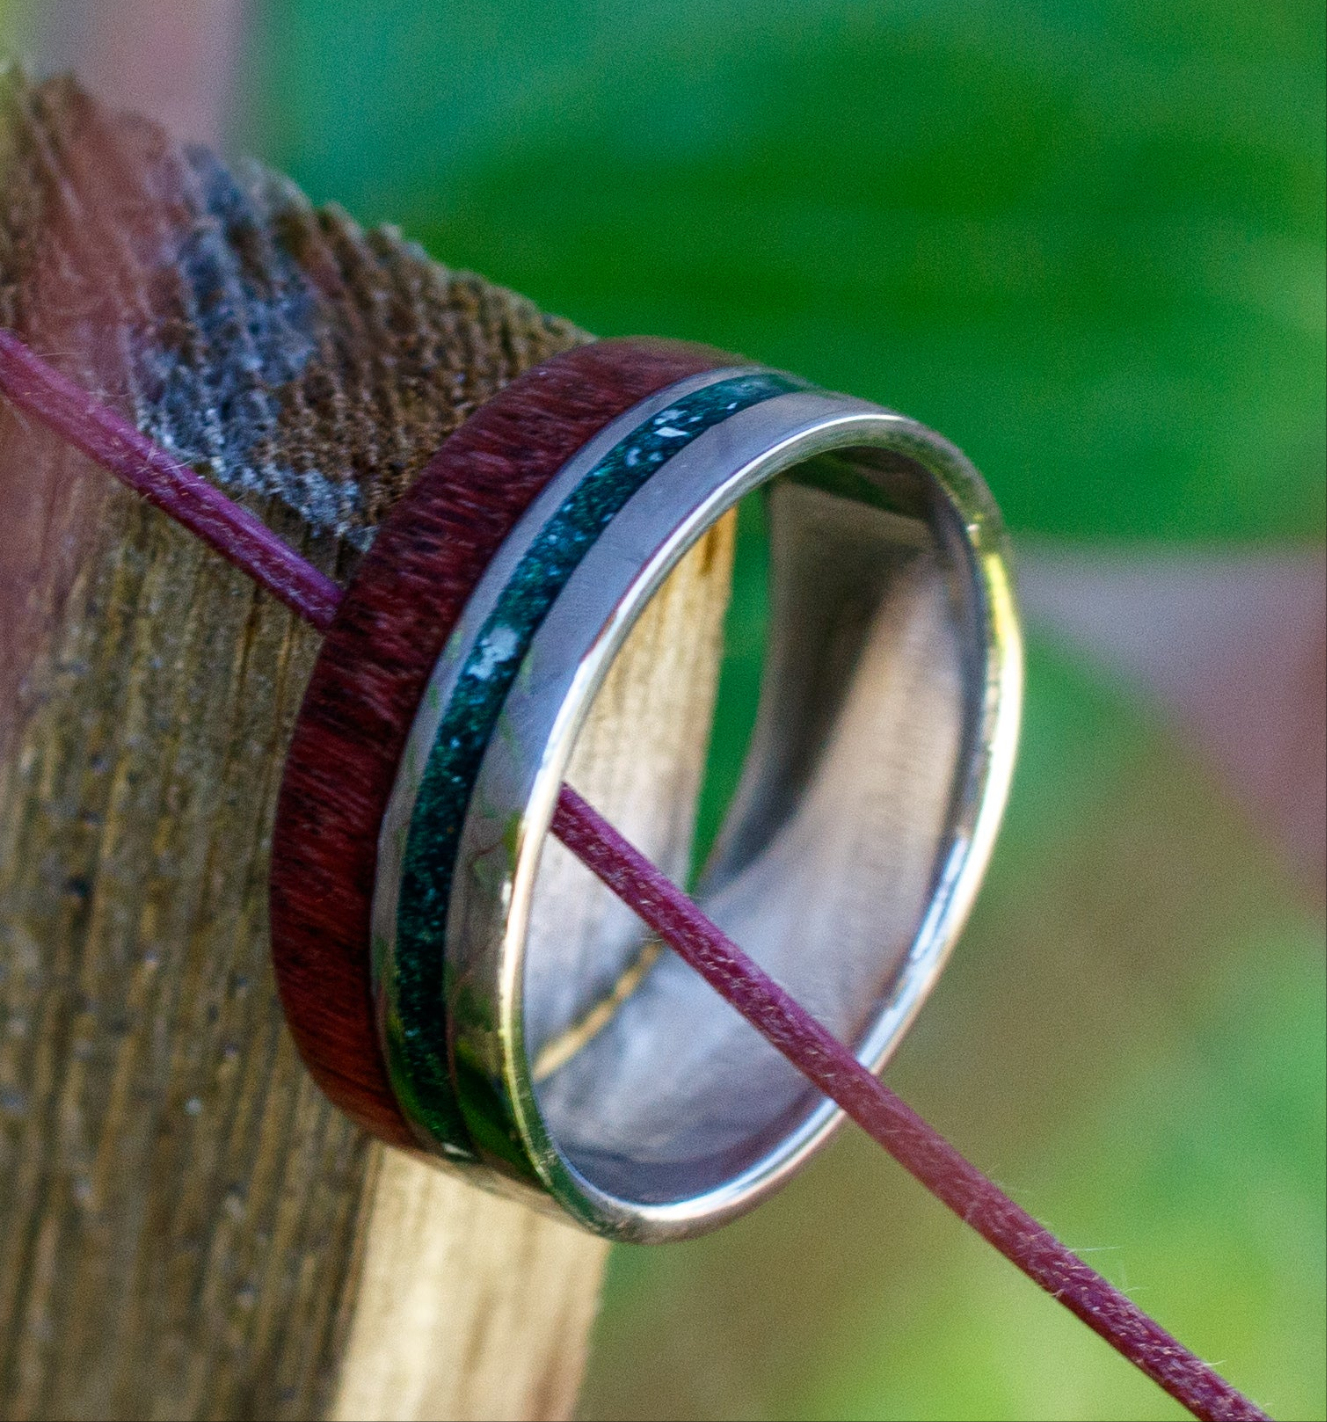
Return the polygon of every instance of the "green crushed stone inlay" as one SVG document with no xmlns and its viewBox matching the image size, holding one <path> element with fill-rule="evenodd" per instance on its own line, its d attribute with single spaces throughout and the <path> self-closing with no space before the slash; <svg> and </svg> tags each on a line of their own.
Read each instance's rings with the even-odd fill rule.
<svg viewBox="0 0 1327 1422">
<path fill-rule="evenodd" d="M 457 1142 L 460 1113 L 449 1074 L 443 1002 L 446 923 L 460 834 L 482 759 L 532 639 L 570 575 L 625 503 L 672 457 L 708 429 L 757 404 L 808 387 L 787 376 L 761 372 L 726 379 L 683 396 L 624 436 L 593 468 L 545 524 L 514 571 L 468 655 L 435 736 L 413 810 L 402 866 L 396 925 L 395 1022 L 389 1033 L 392 1078 L 405 1110 L 436 1140 Z"/>
</svg>

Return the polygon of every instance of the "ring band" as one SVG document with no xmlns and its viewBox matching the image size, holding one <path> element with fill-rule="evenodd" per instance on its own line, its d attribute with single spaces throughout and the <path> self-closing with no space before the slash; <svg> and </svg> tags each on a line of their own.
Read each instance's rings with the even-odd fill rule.
<svg viewBox="0 0 1327 1422">
<path fill-rule="evenodd" d="M 472 591 L 512 528 L 558 470 L 611 421 L 659 389 L 733 360 L 710 348 L 670 341 L 612 340 L 581 345 L 533 367 L 483 403 L 445 443 L 383 520 L 339 605 L 313 668 L 291 738 L 273 827 L 270 902 L 273 965 L 289 1029 L 308 1070 L 329 1099 L 364 1128 L 395 1147 L 419 1148 L 389 1079 L 376 1025 L 371 968 L 371 913 L 380 829 L 409 731 L 432 671 Z M 457 1110 L 455 1149 L 443 1155 L 461 1166 L 479 1164 Z"/>
<path fill-rule="evenodd" d="M 768 488 L 773 613 L 762 700 L 742 783 L 697 897 L 710 916 L 877 1070 L 890 1055 L 940 971 L 984 869 L 1011 775 L 1020 696 L 1019 638 L 999 517 L 981 479 L 955 447 L 910 420 L 869 403 L 816 390 L 775 370 L 728 366 L 683 376 L 616 415 L 565 461 L 514 525 L 471 591 L 418 704 L 381 826 L 372 910 L 373 976 L 388 1074 L 403 1114 L 422 1147 L 553 1199 L 586 1227 L 616 1237 L 650 1241 L 698 1233 L 750 1207 L 787 1177 L 827 1135 L 840 1115 L 677 960 L 630 940 L 597 948 L 593 962 L 544 934 L 527 954 L 528 929 L 554 801 L 589 706 L 636 619 L 677 561 L 747 492 Z"/>
</svg>

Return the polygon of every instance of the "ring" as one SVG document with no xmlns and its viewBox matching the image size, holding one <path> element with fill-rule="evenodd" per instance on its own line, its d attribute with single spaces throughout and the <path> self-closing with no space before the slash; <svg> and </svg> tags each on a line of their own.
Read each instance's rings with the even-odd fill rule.
<svg viewBox="0 0 1327 1422">
<path fill-rule="evenodd" d="M 771 612 L 760 703 L 740 784 L 695 895 L 707 914 L 875 1071 L 892 1053 L 940 972 L 984 871 L 1011 777 L 1021 690 L 1020 640 L 1001 519 L 981 479 L 957 448 L 915 422 L 872 403 L 819 390 L 784 373 L 693 348 L 607 341 L 563 355 L 521 378 L 471 419 L 500 425 L 504 396 L 511 408 L 510 438 L 464 447 L 465 425 L 440 453 L 452 472 L 431 470 L 389 519 L 345 601 L 350 605 L 413 545 L 436 561 L 442 540 L 421 535 L 421 507 L 483 474 L 485 454 L 525 459 L 527 479 L 485 554 L 442 598 L 429 637 L 399 635 L 399 609 L 364 617 L 338 655 L 356 689 L 367 673 L 354 659 L 411 663 L 358 822 L 377 816 L 376 853 L 361 851 L 355 863 L 354 928 L 339 927 L 376 1031 L 399 1144 L 409 1143 L 615 1238 L 652 1241 L 695 1235 L 745 1211 L 787 1179 L 834 1128 L 841 1115 L 688 968 L 638 931 L 585 943 L 529 932 L 540 876 L 555 801 L 590 706 L 636 621 L 676 564 L 742 498 L 759 490 L 769 526 Z M 293 942 L 302 930 L 281 887 L 326 827 L 288 772 L 277 836 L 285 876 L 274 873 L 273 917 Z M 304 713 L 351 741 L 354 719 L 315 676 Z M 307 1060 L 325 1051 L 306 1005 L 291 1020 Z"/>
</svg>

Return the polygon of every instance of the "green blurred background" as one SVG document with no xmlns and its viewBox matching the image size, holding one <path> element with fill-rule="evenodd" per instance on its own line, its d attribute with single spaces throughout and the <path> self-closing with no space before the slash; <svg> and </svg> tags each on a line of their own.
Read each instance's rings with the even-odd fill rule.
<svg viewBox="0 0 1327 1422">
<path fill-rule="evenodd" d="M 1281 1419 L 1324 1417 L 1324 985 L 1321 871 L 1320 616 L 1311 590 L 1324 531 L 1324 25 L 1322 4 L 1189 0 L 982 3 L 714 0 L 273 0 L 229 8 L 225 109 L 198 118 L 367 222 L 394 221 L 447 264 L 475 268 L 603 335 L 645 331 L 708 340 L 908 411 L 965 446 L 1001 500 L 1036 588 L 1025 743 L 1007 827 L 976 915 L 946 977 L 889 1074 L 894 1085 L 1063 1238 Z M 846 1134 L 774 1203 L 699 1243 L 615 1253 L 581 1409 L 586 1418 L 1153 1418 L 1181 1412 L 930 1200 L 877 1150 Z M 1111 604 L 1122 636 L 1156 633 L 1142 663 L 1074 632 L 1074 572 L 1123 560 L 1158 597 Z M 78 57 L 93 5 L 34 3 L 0 12 L 16 41 L 45 57 Z M 739 584 L 731 625 L 737 707 L 717 738 L 717 775 L 726 773 L 758 651 L 759 586 Z M 1258 659 L 1270 642 L 1248 611 L 1261 595 L 1265 626 L 1303 625 L 1272 675 Z M 1165 615 L 1178 568 L 1208 621 Z M 1258 753 L 1288 746 L 1269 779 Z M 1266 569 L 1291 603 L 1266 603 Z"/>
</svg>

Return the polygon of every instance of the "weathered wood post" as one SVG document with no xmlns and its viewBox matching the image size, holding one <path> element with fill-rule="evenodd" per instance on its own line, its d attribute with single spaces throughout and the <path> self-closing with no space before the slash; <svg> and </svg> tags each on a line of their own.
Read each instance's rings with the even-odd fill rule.
<svg viewBox="0 0 1327 1422">
<path fill-rule="evenodd" d="M 0 404 L 0 1414 L 9 1417 L 559 1417 L 572 1408 L 605 1255 L 602 1243 L 375 1146 L 323 1101 L 302 1068 L 283 1025 L 267 961 L 267 857 L 284 751 L 318 635 L 86 461 Z M 337 210 L 315 211 L 289 183 L 255 166 L 229 171 L 204 150 L 183 151 L 144 121 L 109 118 L 65 80 L 34 86 L 14 71 L 0 78 L 0 320 L 258 513 L 320 567 L 345 581 L 384 512 L 465 415 L 526 367 L 587 337 L 513 294 L 437 266 L 391 231 L 364 232 Z M 682 821 L 698 787 L 730 568 L 725 525 L 681 564 L 618 662 L 579 748 L 571 779 L 623 824 Z M 535 932 L 598 930 L 553 855 Z"/>
</svg>

